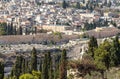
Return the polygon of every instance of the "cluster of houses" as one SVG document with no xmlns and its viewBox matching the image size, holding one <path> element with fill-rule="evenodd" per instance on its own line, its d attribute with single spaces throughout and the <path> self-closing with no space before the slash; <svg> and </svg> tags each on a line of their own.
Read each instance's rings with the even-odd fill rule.
<svg viewBox="0 0 120 79">
<path fill-rule="evenodd" d="M 29 51 L 34 47 L 38 49 L 49 50 L 63 48 L 71 48 L 78 47 L 72 50 L 69 54 L 68 52 L 69 57 L 76 59 L 81 58 L 82 58 L 82 56 L 85 52 L 86 49 L 84 49 L 87 45 L 88 40 L 72 40 L 74 39 L 78 39 L 81 37 L 77 35 L 85 34 L 89 36 L 94 36 L 97 38 L 102 38 L 111 37 L 119 33 L 120 33 L 120 30 L 117 28 L 118 27 L 120 27 L 120 6 L 115 5 L 115 1 L 120 4 L 120 0 L 111 0 L 112 3 L 112 6 L 110 7 L 104 7 L 99 10 L 100 9 L 93 10 L 92 12 L 86 9 L 78 9 L 71 7 L 69 7 L 65 9 L 62 8 L 61 3 L 64 1 L 60 0 L 0 0 L 0 23 L 6 22 L 7 24 L 11 24 L 11 23 L 18 28 L 21 27 L 22 27 L 24 31 L 23 30 L 23 35 L 9 36 L 0 36 L 0 50 L 2 54 L 7 54 L 12 53 L 18 51 L 22 52 L 27 51 Z M 101 27 L 91 30 L 84 31 L 85 24 L 86 22 L 89 23 L 98 22 L 102 20 L 105 21 L 107 20 L 109 22 L 107 27 Z M 47 34 L 25 35 L 25 31 L 24 29 L 29 29 L 33 28 L 36 27 L 38 31 L 39 30 L 46 30 L 48 31 Z M 73 3 L 79 2 L 83 5 L 81 6 L 85 6 L 88 1 L 96 1 L 100 3 L 98 4 L 103 4 L 101 3 L 107 0 L 65 0 Z M 49 34 L 49 33 L 53 33 L 51 32 L 61 32 L 68 35 L 61 38 L 61 39 L 56 36 Z M 56 42 L 60 41 L 61 42 L 60 46 L 59 44 L 50 46 L 50 44 L 48 45 L 44 45 L 45 43 L 45 41 L 52 41 Z M 13 63 L 14 58 L 15 60 L 15 55 L 11 55 L 13 56 L 8 57 L 6 61 L 6 65 Z M 7 72 L 5 73 L 10 72 L 10 69 L 12 68 L 6 67 L 5 71 Z M 112 21 L 116 23 L 116 27 L 117 26 L 116 28 L 115 26 L 109 23 Z M 53 4 L 49 4 L 49 2 L 56 2 Z M 115 10 L 115 14 L 113 11 L 111 12 L 110 10 Z M 43 4 L 39 4 L 37 3 L 42 3 L 40 2 L 44 2 Z M 67 39 L 67 41 L 69 42 L 65 43 Z M 109 2 L 110 0 L 108 0 L 106 1 Z M 83 2 L 83 1 L 85 1 L 84 5 Z M 8 45 L 3 45 L 6 44 Z"/>
<path fill-rule="evenodd" d="M 37 27 L 38 30 L 42 29 L 51 31 L 64 32 L 66 34 L 74 34 L 74 32 L 79 31 L 79 32 L 82 30 L 80 29 L 84 29 L 85 26 L 84 25 L 86 22 L 91 23 L 94 21 L 104 20 L 108 19 L 108 21 L 112 21 L 116 22 L 117 26 L 119 26 L 120 24 L 120 19 L 119 17 L 120 15 L 116 13 L 106 12 L 104 12 L 104 8 L 100 9 L 102 10 L 100 11 L 95 10 L 91 12 L 88 10 L 80 9 L 76 9 L 71 7 L 64 9 L 63 9 L 59 3 L 57 3 L 53 5 L 45 3 L 40 5 L 39 5 L 35 2 L 40 2 L 43 0 L 19 0 L 8 0 L 8 2 L 6 2 L 3 0 L 1 1 L 0 2 L 1 6 L 0 7 L 0 22 L 7 22 L 8 24 L 11 23 L 14 25 L 12 26 L 20 27 L 20 26 L 25 29 L 25 28 L 29 29 L 35 27 Z M 47 2 L 57 2 L 57 0 L 44 0 Z M 74 2 L 79 1 L 79 0 L 72 0 L 71 2 Z M 102 0 L 95 0 L 100 2 Z M 85 0 L 86 3 L 88 0 Z M 81 1 L 83 1 L 84 0 L 80 0 Z M 81 28 L 77 28 L 80 27 L 82 27 Z M 23 33 L 24 35 L 26 34 L 24 33 Z M 79 34 L 81 34 L 80 33 L 76 33 Z M 119 10 L 120 10 L 120 9 L 116 9 Z M 102 13 L 100 12 L 103 11 Z M 106 0 L 108 1 L 110 0 Z M 93 0 L 90 0 L 91 1 Z"/>
</svg>

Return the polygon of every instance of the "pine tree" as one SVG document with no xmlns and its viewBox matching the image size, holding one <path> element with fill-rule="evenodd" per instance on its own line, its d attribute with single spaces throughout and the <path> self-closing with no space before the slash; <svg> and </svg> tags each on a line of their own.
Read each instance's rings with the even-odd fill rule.
<svg viewBox="0 0 120 79">
<path fill-rule="evenodd" d="M 1 61 L 0 64 L 0 79 L 4 79 L 4 65 Z"/>
<path fill-rule="evenodd" d="M 33 47 L 31 54 L 31 71 L 35 70 L 36 72 L 37 70 L 37 53 L 35 48 Z"/>
<path fill-rule="evenodd" d="M 63 49 L 61 57 L 60 68 L 60 79 L 67 79 L 67 70 L 66 66 L 67 64 L 66 51 L 67 50 Z"/>
</svg>

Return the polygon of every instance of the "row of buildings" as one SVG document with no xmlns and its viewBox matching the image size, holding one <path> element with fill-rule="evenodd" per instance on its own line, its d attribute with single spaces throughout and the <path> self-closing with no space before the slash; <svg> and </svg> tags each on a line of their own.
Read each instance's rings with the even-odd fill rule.
<svg viewBox="0 0 120 79">
<path fill-rule="evenodd" d="M 95 10 L 91 12 L 89 10 L 85 9 L 77 9 L 69 7 L 69 8 L 64 9 L 59 5 L 61 4 L 53 4 L 55 5 L 48 4 L 44 4 L 38 5 L 36 4 L 36 0 L 8 0 L 8 2 L 0 1 L 0 4 L 3 6 L 0 6 L 0 22 L 7 22 L 8 24 L 11 23 L 13 24 L 13 26 L 25 28 L 37 27 L 38 30 L 42 29 L 50 31 L 66 32 L 66 34 L 71 34 L 76 31 L 81 32 L 82 28 L 83 30 L 85 26 L 83 25 L 87 22 L 90 23 L 97 22 L 101 20 L 105 21 L 107 19 L 109 21 L 113 20 L 117 25 L 118 27 L 120 24 L 120 20 L 119 16 L 120 16 L 118 13 L 105 12 L 106 8 L 101 8 L 101 10 Z M 97 1 L 99 2 L 101 0 Z M 26 34 L 24 33 L 23 33 L 24 35 Z M 37 0 L 39 1 L 41 0 Z M 58 0 L 54 0 L 56 1 Z M 82 1 L 84 0 L 80 0 Z M 117 10 L 119 10 L 118 8 Z M 79 32 L 78 34 L 80 34 Z"/>
</svg>

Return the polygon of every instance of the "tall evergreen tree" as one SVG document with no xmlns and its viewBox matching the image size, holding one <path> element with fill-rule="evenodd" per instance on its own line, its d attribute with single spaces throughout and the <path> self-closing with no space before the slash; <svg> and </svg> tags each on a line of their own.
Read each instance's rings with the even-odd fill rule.
<svg viewBox="0 0 120 79">
<path fill-rule="evenodd" d="M 33 47 L 31 54 L 31 64 L 30 62 L 31 66 L 31 72 L 33 70 L 37 71 L 37 53 L 35 48 Z"/>
<path fill-rule="evenodd" d="M 9 35 L 9 24 L 7 24 L 6 31 L 6 35 Z"/>
<path fill-rule="evenodd" d="M 17 30 L 17 34 L 20 35 L 22 35 L 22 27 L 20 26 Z"/>
<path fill-rule="evenodd" d="M 48 73 L 49 71 L 49 79 L 53 79 L 53 72 L 52 61 L 50 61 L 50 67 Z"/>
<path fill-rule="evenodd" d="M 48 58 L 47 60 L 47 54 L 45 54 L 44 63 L 43 61 L 42 70 L 42 79 L 48 79 L 49 78 L 48 73 L 48 67 L 47 62 Z"/>
<path fill-rule="evenodd" d="M 30 69 L 29 62 L 26 58 L 25 60 L 25 73 L 30 73 Z"/>
<path fill-rule="evenodd" d="M 105 6 L 107 6 L 107 0 L 105 0 L 104 3 Z"/>
<path fill-rule="evenodd" d="M 85 0 L 83 0 L 83 4 L 85 4 Z"/>
<path fill-rule="evenodd" d="M 6 27 L 5 29 L 6 24 L 4 23 L 0 23 L 0 35 L 6 35 Z"/>
<path fill-rule="evenodd" d="M 39 61 L 39 71 L 42 72 L 42 63 L 43 63 L 41 59 Z"/>
<path fill-rule="evenodd" d="M 112 4 L 111 1 L 109 1 L 108 6 L 109 7 L 111 7 Z"/>
<path fill-rule="evenodd" d="M 63 49 L 61 57 L 60 68 L 60 79 L 67 79 L 67 67 L 66 69 L 67 62 L 66 51 L 67 50 Z"/>
<path fill-rule="evenodd" d="M 0 79 L 4 79 L 4 65 L 1 61 L 0 64 Z"/>
<path fill-rule="evenodd" d="M 50 79 L 54 78 L 53 77 L 53 73 L 52 70 L 53 72 L 52 63 L 51 53 L 49 51 L 47 54 L 47 60 L 48 58 L 47 62 L 48 68 L 48 72 L 49 76 L 48 74 L 49 78 Z"/>
<path fill-rule="evenodd" d="M 26 69 L 25 68 L 25 62 L 26 64 L 25 59 L 23 59 L 22 62 L 22 70 L 21 70 L 23 75 L 24 73 L 25 75 L 26 70 L 25 72 Z"/>
<path fill-rule="evenodd" d="M 111 52 L 111 57 L 110 55 L 111 59 L 111 64 L 114 66 L 118 66 L 120 63 L 120 48 L 119 39 L 117 35 L 113 41 L 113 46 Z"/>
<path fill-rule="evenodd" d="M 11 76 L 15 76 L 17 78 L 15 79 L 19 79 L 19 77 L 22 73 L 22 63 L 23 57 L 21 56 L 17 56 L 16 61 L 11 72 Z"/>
<path fill-rule="evenodd" d="M 53 79 L 58 79 L 59 77 L 59 72 L 60 74 L 59 70 L 60 71 L 59 67 L 59 63 L 57 63 L 59 62 L 55 63 L 55 68 L 53 72 L 55 73 L 53 73 L 54 75 Z"/>
<path fill-rule="evenodd" d="M 49 51 L 46 55 L 45 53 L 45 56 L 42 69 L 42 79 L 53 79 L 53 71 L 52 64 L 52 60 L 50 52 Z"/>
<path fill-rule="evenodd" d="M 48 70 L 50 68 L 51 62 L 51 55 L 49 51 L 47 54 L 47 60 Z"/>
<path fill-rule="evenodd" d="M 59 70 L 60 71 L 59 67 L 60 63 L 60 57 L 62 57 L 58 54 L 54 56 L 53 57 L 53 67 L 54 65 L 53 74 L 53 79 L 59 79 L 59 72 L 60 74 Z"/>
<path fill-rule="evenodd" d="M 79 9 L 81 8 L 80 3 L 78 1 L 76 4 L 76 8 Z"/>
<path fill-rule="evenodd" d="M 10 35 L 13 35 L 13 23 L 11 23 L 10 28 Z"/>
<path fill-rule="evenodd" d="M 108 69 L 109 61 L 110 63 L 109 58 L 109 53 L 105 48 L 107 47 L 105 46 L 103 44 L 99 46 L 95 51 L 94 58 L 94 62 L 96 66 L 96 67 L 100 72 L 102 76 L 102 79 L 104 79 L 104 71 L 106 71 Z"/>
<path fill-rule="evenodd" d="M 65 0 L 64 0 L 62 4 L 62 6 L 65 10 L 67 8 L 67 4 Z"/>
<path fill-rule="evenodd" d="M 90 40 L 88 44 L 88 54 L 92 57 L 94 58 L 94 52 L 95 48 L 97 48 L 98 47 L 97 40 L 96 38 L 92 36 L 91 38 L 90 36 Z"/>
<path fill-rule="evenodd" d="M 35 27 L 35 35 L 37 32 L 37 27 Z"/>
<path fill-rule="evenodd" d="M 13 26 L 13 35 L 16 35 L 17 34 L 16 27 L 17 26 Z"/>
</svg>

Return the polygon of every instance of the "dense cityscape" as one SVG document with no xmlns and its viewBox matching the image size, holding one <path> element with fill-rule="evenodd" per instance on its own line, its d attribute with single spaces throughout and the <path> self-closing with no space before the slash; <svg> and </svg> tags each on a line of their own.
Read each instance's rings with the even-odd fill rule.
<svg viewBox="0 0 120 79">
<path fill-rule="evenodd" d="M 120 79 L 120 0 L 0 0 L 0 79 Z"/>
</svg>

